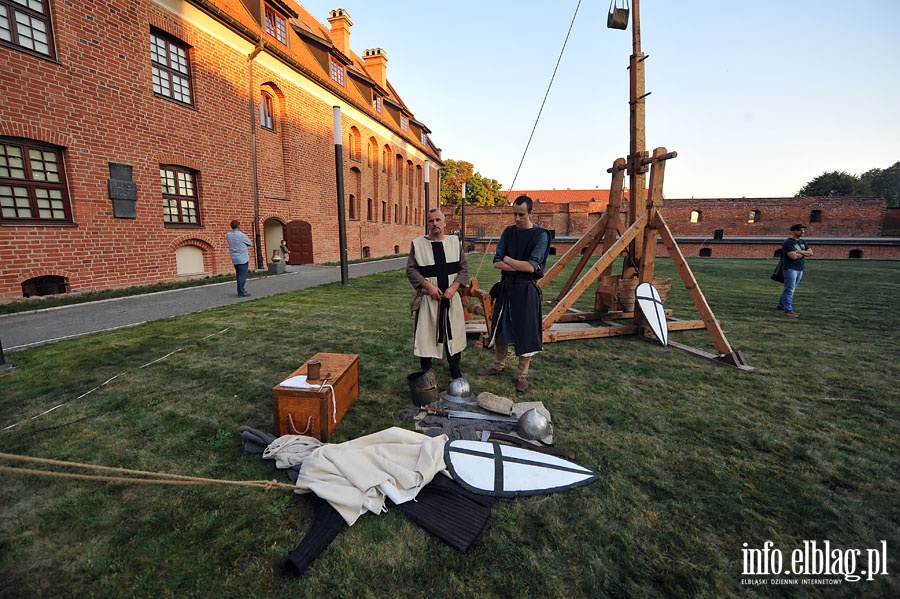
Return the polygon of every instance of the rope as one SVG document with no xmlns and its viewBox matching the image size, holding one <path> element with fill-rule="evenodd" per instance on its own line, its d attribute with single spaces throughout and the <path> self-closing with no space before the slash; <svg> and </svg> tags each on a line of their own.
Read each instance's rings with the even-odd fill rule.
<svg viewBox="0 0 900 599">
<path fill-rule="evenodd" d="M 156 478 L 137 478 L 66 473 L 15 467 L 0 466 L 0 472 L 15 474 L 26 474 L 71 479 L 126 483 L 170 485 L 227 485 L 260 488 L 268 490 L 281 489 L 296 491 L 296 487 L 292 484 L 282 483 L 274 480 L 268 481 L 239 481 L 198 477 L 102 466 L 10 454 L 0 453 L 0 459 L 29 462 L 49 465 L 97 470 L 102 471 Z"/>
<path fill-rule="evenodd" d="M 554 69 L 539 111 L 521 159 L 508 193 L 508 197 L 510 196 L 514 187 L 529 147 L 535 132 L 554 80 L 564 52 L 582 0 L 579 0 L 574 13 L 557 61 L 556 65 Z"/>
<path fill-rule="evenodd" d="M 507 198 L 510 199 L 517 180 L 540 119 L 556 75 L 576 18 L 582 0 L 579 0 L 577 4 L 565 38 L 549 83 L 533 126 L 518 166 L 511 184 L 507 193 Z M 477 278 L 480 273 L 487 255 L 486 253 L 482 253 L 482 256 L 474 275 Z"/>
</svg>

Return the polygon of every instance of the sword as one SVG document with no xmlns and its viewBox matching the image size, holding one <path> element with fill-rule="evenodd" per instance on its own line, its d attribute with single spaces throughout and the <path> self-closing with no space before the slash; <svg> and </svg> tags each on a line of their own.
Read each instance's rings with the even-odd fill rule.
<svg viewBox="0 0 900 599">
<path fill-rule="evenodd" d="M 439 408 L 425 408 L 425 411 L 429 414 L 453 418 L 484 420 L 497 422 L 518 423 L 518 418 L 512 416 L 492 415 L 466 411 L 441 409 Z"/>
</svg>

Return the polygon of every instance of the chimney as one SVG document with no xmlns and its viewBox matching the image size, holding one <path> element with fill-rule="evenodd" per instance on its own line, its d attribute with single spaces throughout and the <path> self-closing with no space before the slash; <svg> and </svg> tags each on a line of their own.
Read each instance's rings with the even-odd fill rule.
<svg viewBox="0 0 900 599">
<path fill-rule="evenodd" d="M 382 48 L 366 49 L 363 57 L 366 69 L 371 78 L 383 89 L 387 90 L 386 65 L 388 59 L 385 52 Z"/>
<path fill-rule="evenodd" d="M 352 23 L 348 12 L 341 8 L 330 11 L 330 16 L 328 20 L 331 25 L 331 36 L 334 46 L 343 54 L 348 55 L 350 51 L 350 45 L 349 40 Z"/>
</svg>

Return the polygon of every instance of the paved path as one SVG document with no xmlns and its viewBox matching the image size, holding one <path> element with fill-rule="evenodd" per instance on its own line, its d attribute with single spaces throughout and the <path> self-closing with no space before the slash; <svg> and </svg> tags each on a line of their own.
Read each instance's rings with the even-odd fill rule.
<svg viewBox="0 0 900 599">
<path fill-rule="evenodd" d="M 248 280 L 247 289 L 252 295 L 248 298 L 238 298 L 234 281 L 106 300 L 0 316 L 0 346 L 7 352 L 100 331 L 111 330 L 169 317 L 186 314 L 290 291 L 341 281 L 340 267 L 309 266 L 288 266 L 289 273 Z M 405 267 L 406 257 L 388 259 L 349 265 L 348 272 L 350 279 Z"/>
</svg>

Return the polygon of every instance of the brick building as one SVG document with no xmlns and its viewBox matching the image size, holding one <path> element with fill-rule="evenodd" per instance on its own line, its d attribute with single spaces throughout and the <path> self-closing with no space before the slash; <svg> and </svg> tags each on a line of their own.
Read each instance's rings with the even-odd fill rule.
<svg viewBox="0 0 900 599">
<path fill-rule="evenodd" d="M 224 238 L 232 219 L 239 219 L 257 247 L 250 266 L 263 268 L 282 238 L 289 240 L 291 263 L 332 262 L 340 260 L 333 106 L 339 106 L 349 259 L 400 253 L 424 227 L 425 178 L 438 182 L 442 159 L 426 125 L 416 120 L 387 79 L 387 54 L 380 48 L 365 49 L 361 57 L 350 48 L 351 17 L 342 9 L 332 10 L 325 26 L 294 0 L 110 0 L 86 2 L 0 0 L 0 265 L 0 300 L 29 295 L 120 287 L 233 271 Z"/>
<path fill-rule="evenodd" d="M 772 257 L 780 248 L 781 241 L 789 235 L 788 226 L 798 222 L 807 224 L 807 239 L 815 246 L 816 256 L 823 258 L 900 258 L 900 239 L 897 235 L 900 210 L 887 208 L 884 198 L 854 197 L 807 197 L 803 198 L 666 199 L 662 213 L 685 256 L 736 257 Z M 550 252 L 562 255 L 607 209 L 607 202 L 595 199 L 567 202 L 563 196 L 560 200 L 535 201 L 532 216 L 533 221 L 553 232 L 555 236 Z M 490 251 L 505 226 L 513 222 L 509 207 L 466 207 L 466 236 L 476 241 L 476 249 Z M 603 190 L 584 190 L 585 198 L 603 197 Z M 553 195 L 538 190 L 511 194 L 525 193 L 534 198 Z M 627 196 L 622 213 L 623 223 L 627 216 Z M 660 242 L 657 252 L 662 256 L 667 252 Z"/>
</svg>

